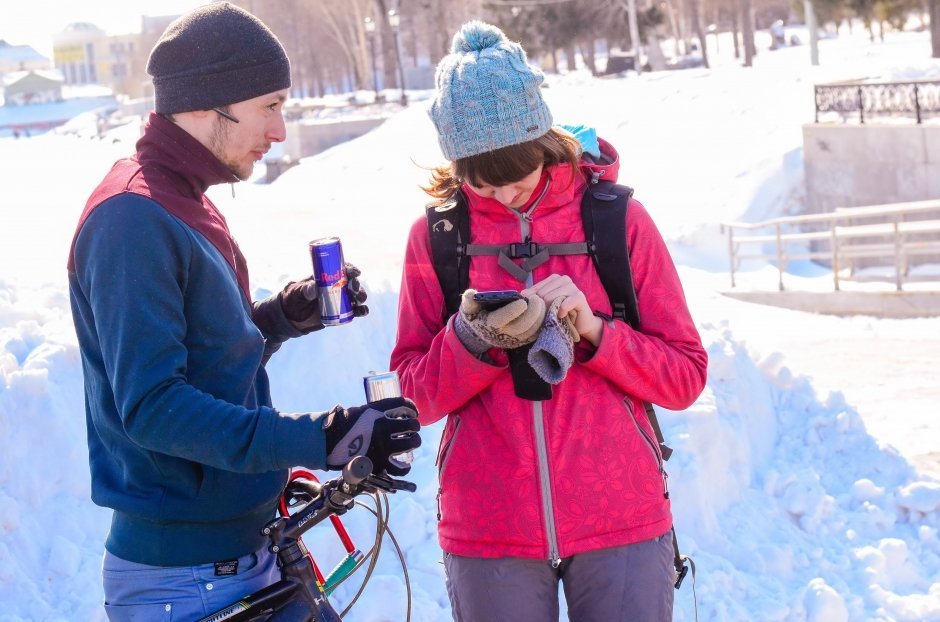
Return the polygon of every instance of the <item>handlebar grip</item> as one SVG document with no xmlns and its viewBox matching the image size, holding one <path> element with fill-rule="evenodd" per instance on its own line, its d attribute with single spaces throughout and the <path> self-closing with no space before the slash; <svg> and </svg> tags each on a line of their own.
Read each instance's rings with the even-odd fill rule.
<svg viewBox="0 0 940 622">
<path fill-rule="evenodd" d="M 342 478 L 345 483 L 351 486 L 356 486 L 366 480 L 372 472 L 373 464 L 371 460 L 365 456 L 356 456 L 343 467 L 342 474 Z"/>
</svg>

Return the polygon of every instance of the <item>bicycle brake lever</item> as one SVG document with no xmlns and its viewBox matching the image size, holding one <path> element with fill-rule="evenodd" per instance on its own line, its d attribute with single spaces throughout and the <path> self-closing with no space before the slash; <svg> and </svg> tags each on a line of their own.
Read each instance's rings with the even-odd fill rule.
<svg viewBox="0 0 940 622">
<path fill-rule="evenodd" d="M 364 484 L 383 491 L 393 493 L 399 490 L 414 492 L 416 491 L 416 485 L 408 481 L 395 479 L 387 475 L 380 475 L 372 474 L 366 480 Z"/>
<path fill-rule="evenodd" d="M 395 490 L 401 490 L 411 492 L 416 492 L 417 486 L 413 483 L 408 481 L 402 480 L 396 480 L 392 480 Z"/>
</svg>

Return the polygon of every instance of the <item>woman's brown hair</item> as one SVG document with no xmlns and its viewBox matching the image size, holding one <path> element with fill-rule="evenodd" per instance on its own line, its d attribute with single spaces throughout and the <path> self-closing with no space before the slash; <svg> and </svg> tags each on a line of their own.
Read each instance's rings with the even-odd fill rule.
<svg viewBox="0 0 940 622">
<path fill-rule="evenodd" d="M 580 142 L 566 131 L 552 127 L 547 133 L 536 139 L 460 159 L 432 169 L 430 185 L 421 188 L 439 203 L 445 203 L 460 187 L 461 183 L 465 181 L 475 186 L 485 185 L 502 186 L 521 180 L 531 173 L 541 164 L 546 167 L 561 163 L 569 163 L 573 170 L 577 170 L 581 154 Z"/>
</svg>

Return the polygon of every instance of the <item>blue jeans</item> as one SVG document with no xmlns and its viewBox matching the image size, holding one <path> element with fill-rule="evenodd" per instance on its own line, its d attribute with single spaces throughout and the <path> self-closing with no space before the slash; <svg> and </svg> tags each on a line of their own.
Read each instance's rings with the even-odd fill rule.
<svg viewBox="0 0 940 622">
<path fill-rule="evenodd" d="M 106 612 L 110 622 L 193 621 L 212 613 L 280 579 L 275 556 L 265 548 L 239 558 L 236 571 L 232 564 L 220 569 L 222 576 L 216 574 L 216 563 L 187 567 L 159 567 L 127 561 L 105 552 L 102 570 Z"/>
</svg>

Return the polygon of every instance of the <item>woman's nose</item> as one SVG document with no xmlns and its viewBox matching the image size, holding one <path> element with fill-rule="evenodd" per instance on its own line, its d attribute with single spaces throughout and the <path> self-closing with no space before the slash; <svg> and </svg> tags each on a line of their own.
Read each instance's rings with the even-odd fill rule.
<svg viewBox="0 0 940 622">
<path fill-rule="evenodd" d="M 512 186 L 504 186 L 498 187 L 494 190 L 494 198 L 501 203 L 508 206 L 512 201 L 516 194 L 516 189 Z"/>
</svg>

